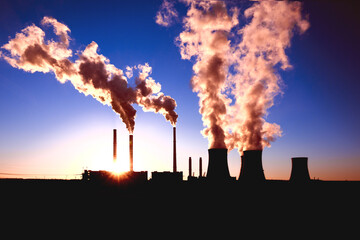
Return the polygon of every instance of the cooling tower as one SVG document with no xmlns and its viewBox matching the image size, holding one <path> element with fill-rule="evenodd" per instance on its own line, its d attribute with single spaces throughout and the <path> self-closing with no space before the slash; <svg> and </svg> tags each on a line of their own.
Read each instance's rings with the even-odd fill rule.
<svg viewBox="0 0 360 240">
<path fill-rule="evenodd" d="M 173 172 L 177 172 L 177 167 L 176 152 L 176 127 L 173 127 Z"/>
<path fill-rule="evenodd" d="M 116 129 L 113 129 L 113 162 L 116 162 L 117 158 L 117 133 Z"/>
<path fill-rule="evenodd" d="M 243 156 L 241 158 L 241 168 L 239 178 L 240 181 L 253 182 L 260 182 L 265 181 L 265 178 L 262 166 L 262 150 L 247 150 L 243 152 Z"/>
<path fill-rule="evenodd" d="M 306 157 L 295 157 L 293 158 L 292 159 L 292 167 L 290 179 L 291 182 L 306 182 L 310 181 L 310 177 L 308 169 L 308 158 Z"/>
<path fill-rule="evenodd" d="M 131 133 L 129 136 L 129 152 L 130 168 L 131 173 L 133 170 L 133 136 Z"/>
<path fill-rule="evenodd" d="M 227 156 L 227 149 L 225 148 L 214 148 L 208 150 L 209 156 L 208 168 L 207 175 L 207 179 L 213 181 L 222 182 L 230 180 L 230 176 L 228 167 Z"/>
</svg>

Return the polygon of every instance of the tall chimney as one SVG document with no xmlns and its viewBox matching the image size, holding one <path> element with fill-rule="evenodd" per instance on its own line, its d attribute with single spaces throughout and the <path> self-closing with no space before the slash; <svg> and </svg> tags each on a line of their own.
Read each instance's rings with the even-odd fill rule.
<svg viewBox="0 0 360 240">
<path fill-rule="evenodd" d="M 191 178 L 192 174 L 192 160 L 190 156 L 189 158 L 189 175 Z"/>
<path fill-rule="evenodd" d="M 113 162 L 115 163 L 117 159 L 117 130 L 115 129 L 113 129 Z"/>
<path fill-rule="evenodd" d="M 243 181 L 254 182 L 260 182 L 265 181 L 265 178 L 262 166 L 262 150 L 247 150 L 243 152 L 243 156 L 241 158 L 241 168 L 239 178 L 239 180 Z"/>
<path fill-rule="evenodd" d="M 310 177 L 308 167 L 308 158 L 306 157 L 296 157 L 292 158 L 292 168 L 291 172 L 290 181 L 293 182 L 301 183 L 310 181 Z"/>
<path fill-rule="evenodd" d="M 202 177 L 202 159 L 200 156 L 199 161 L 199 177 Z"/>
<path fill-rule="evenodd" d="M 208 168 L 207 175 L 207 179 L 211 180 L 212 181 L 222 182 L 230 180 L 230 176 L 228 167 L 227 156 L 227 149 L 225 148 L 214 148 L 208 150 L 209 156 Z"/>
<path fill-rule="evenodd" d="M 177 167 L 176 152 L 176 127 L 173 127 L 173 172 L 177 172 Z"/>
<path fill-rule="evenodd" d="M 130 166 L 130 170 L 132 173 L 133 169 L 133 136 L 131 133 L 129 136 L 129 152 Z"/>
</svg>

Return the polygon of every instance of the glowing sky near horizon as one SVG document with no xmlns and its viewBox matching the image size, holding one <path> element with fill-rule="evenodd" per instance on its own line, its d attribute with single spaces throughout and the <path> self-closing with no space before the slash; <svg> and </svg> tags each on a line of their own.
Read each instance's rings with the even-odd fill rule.
<svg viewBox="0 0 360 240">
<path fill-rule="evenodd" d="M 273 142 L 271 148 L 265 148 L 263 155 L 263 167 L 267 179 L 289 179 L 292 157 L 305 156 L 309 157 L 309 171 L 312 178 L 344 180 L 360 180 L 360 150 L 359 146 L 360 126 L 360 84 L 359 80 L 360 66 L 358 41 L 360 34 L 359 4 L 351 1 L 346 3 L 304 2 L 302 13 L 309 16 L 310 27 L 303 35 L 295 34 L 291 41 L 291 47 L 286 50 L 292 69 L 278 72 L 283 80 L 282 95 L 277 96 L 266 119 L 281 126 L 284 135 Z M 161 84 L 163 92 L 177 101 L 176 111 L 179 115 L 177 126 L 177 150 L 178 168 L 187 177 L 189 156 L 193 158 L 193 172 L 198 173 L 198 158 L 202 156 L 206 172 L 208 141 L 199 133 L 203 128 L 197 97 L 190 87 L 190 80 L 193 75 L 193 61 L 182 60 L 175 39 L 183 30 L 181 20 L 186 14 L 185 4 L 175 3 L 179 17 L 170 27 L 161 27 L 156 22 L 156 15 L 163 1 L 123 1 L 116 3 L 105 3 L 97 1 L 1 1 L 0 16 L 0 46 L 4 45 L 20 31 L 33 23 L 39 25 L 44 16 L 51 16 L 70 27 L 70 46 L 73 51 L 82 51 L 94 40 L 99 46 L 99 53 L 107 57 L 116 67 L 125 71 L 125 67 L 148 63 L 152 68 L 152 77 Z M 91 97 L 79 93 L 69 82 L 61 85 L 52 73 L 29 73 L 12 67 L 2 58 L 0 64 L 0 108 L 1 116 L 0 133 L 0 177 L 10 177 L 1 173 L 22 173 L 21 177 L 73 177 L 84 169 L 107 169 L 112 161 L 112 128 L 118 128 L 118 158 L 125 170 L 128 166 L 128 133 L 124 124 L 114 112 Z M 134 171 L 172 171 L 172 127 L 162 115 L 142 111 L 141 107 L 134 106 L 137 112 L 134 134 Z M 230 176 L 238 177 L 240 168 L 240 157 L 236 149 L 229 153 Z M 252 3 L 240 0 L 237 6 L 241 9 L 249 7 Z M 240 14 L 240 25 L 245 24 L 245 18 Z M 78 57 L 74 54 L 73 61 Z"/>
</svg>

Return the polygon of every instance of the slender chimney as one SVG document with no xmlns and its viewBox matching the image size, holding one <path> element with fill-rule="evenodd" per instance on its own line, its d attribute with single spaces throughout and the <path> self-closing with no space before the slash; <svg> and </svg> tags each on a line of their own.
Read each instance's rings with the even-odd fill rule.
<svg viewBox="0 0 360 240">
<path fill-rule="evenodd" d="M 208 150 L 209 156 L 208 168 L 207 175 L 207 179 L 214 181 L 221 182 L 227 181 L 230 180 L 230 176 L 228 167 L 227 156 L 227 149 L 225 148 L 214 148 Z"/>
<path fill-rule="evenodd" d="M 129 136 L 129 152 L 130 166 L 130 170 L 132 173 L 133 169 L 133 136 L 131 133 Z"/>
<path fill-rule="evenodd" d="M 292 158 L 292 168 L 291 172 L 290 181 L 293 182 L 302 183 L 310 181 L 310 177 L 308 167 L 308 158 L 306 157 L 296 157 Z"/>
<path fill-rule="evenodd" d="M 117 130 L 115 129 L 113 129 L 113 162 L 115 163 L 117 160 Z"/>
<path fill-rule="evenodd" d="M 202 177 L 202 159 L 200 156 L 199 161 L 199 177 Z"/>
<path fill-rule="evenodd" d="M 192 160 L 190 156 L 189 158 L 189 175 L 191 178 L 192 174 Z"/>
<path fill-rule="evenodd" d="M 173 172 L 177 172 L 177 168 L 176 153 L 176 127 L 173 127 Z"/>
<path fill-rule="evenodd" d="M 241 168 L 239 178 L 239 180 L 243 181 L 254 182 L 260 182 L 265 181 L 265 178 L 262 165 L 262 150 L 247 150 L 243 152 L 243 156 L 241 158 Z"/>
</svg>

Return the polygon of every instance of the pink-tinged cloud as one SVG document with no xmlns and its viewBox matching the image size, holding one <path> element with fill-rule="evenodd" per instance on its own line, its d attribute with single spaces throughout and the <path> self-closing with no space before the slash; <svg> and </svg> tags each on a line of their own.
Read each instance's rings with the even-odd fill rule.
<svg viewBox="0 0 360 240">
<path fill-rule="evenodd" d="M 164 0 L 159 10 L 156 15 L 155 19 L 156 23 L 162 26 L 167 27 L 171 25 L 178 16 L 178 13 L 174 7 L 174 2 L 171 0 Z"/>
<path fill-rule="evenodd" d="M 134 131 L 136 111 L 132 105 L 137 104 L 143 107 L 144 110 L 163 114 L 166 119 L 175 125 L 178 116 L 175 111 L 176 103 L 174 99 L 161 93 L 161 85 L 149 76 L 151 72 L 151 67 L 147 64 L 137 66 L 141 70 L 135 87 L 130 87 L 127 80 L 122 70 L 117 68 L 104 56 L 98 53 L 98 43 L 92 42 L 86 47 L 84 51 L 78 53 L 79 59 L 72 63 L 68 58 L 72 56 L 72 51 L 68 49 L 70 37 L 68 36 L 69 28 L 55 19 L 50 17 L 44 17 L 42 21 L 42 25 L 51 25 L 54 29 L 54 33 L 59 37 L 60 41 L 50 40 L 45 41 L 45 32 L 34 24 L 25 28 L 6 44 L 1 47 L 9 52 L 6 54 L 1 52 L 0 57 L 4 58 L 11 66 L 30 72 L 42 72 L 44 73 L 53 72 L 58 80 L 62 83 L 70 81 L 75 88 L 80 92 L 86 95 L 90 95 L 103 104 L 111 106 L 114 111 L 119 114 L 131 134 Z"/>
<path fill-rule="evenodd" d="M 267 110 L 274 105 L 274 97 L 281 93 L 280 84 L 281 80 L 280 76 L 276 71 L 276 65 L 284 70 L 292 67 L 284 50 L 290 46 L 290 41 L 293 35 L 295 27 L 301 33 L 305 32 L 309 26 L 309 22 L 302 17 L 301 12 L 301 2 L 273 1 L 262 1 L 254 4 L 244 12 L 245 17 L 252 20 L 239 31 L 242 41 L 233 48 L 232 57 L 233 64 L 235 71 L 228 78 L 232 87 L 231 91 L 236 100 L 234 105 L 229 106 L 229 110 L 232 114 L 231 119 L 229 119 L 231 132 L 227 137 L 226 141 L 230 148 L 235 147 L 241 150 L 253 150 L 262 149 L 266 146 L 270 146 L 270 142 L 281 136 L 282 132 L 279 125 L 266 122 L 265 118 L 268 113 Z"/>
<path fill-rule="evenodd" d="M 225 148 L 225 135 L 223 123 L 227 113 L 226 108 L 230 101 L 222 91 L 224 89 L 229 66 L 228 55 L 230 48 L 230 43 L 228 36 L 232 28 L 238 24 L 237 15 L 238 14 L 236 8 L 230 16 L 224 2 L 219 1 L 215 2 L 205 1 L 192 1 L 190 5 L 186 18 L 184 20 L 184 26 L 185 30 L 180 34 L 177 40 L 179 43 L 182 59 L 188 59 L 195 58 L 196 62 L 193 67 L 195 74 L 191 81 L 193 91 L 197 92 L 199 99 L 200 111 L 205 129 L 202 131 L 203 135 L 209 139 L 209 148 Z"/>
<path fill-rule="evenodd" d="M 221 1 L 195 1 L 187 0 L 186 3 L 189 7 L 184 21 L 184 30 L 177 39 L 180 48 L 181 58 L 190 60 L 194 57 L 195 61 L 193 67 L 194 75 L 191 80 L 193 91 L 197 92 L 199 99 L 200 111 L 205 128 L 202 132 L 209 141 L 209 148 L 236 148 L 240 151 L 262 149 L 266 146 L 270 147 L 270 142 L 281 136 L 282 132 L 279 125 L 266 122 L 267 110 L 273 105 L 274 97 L 281 93 L 279 84 L 281 79 L 276 70 L 277 65 L 283 70 L 291 67 L 284 49 L 290 47 L 290 41 L 295 29 L 300 33 L 305 32 L 309 26 L 309 22 L 301 16 L 301 3 L 297 2 L 277 1 L 264 1 L 256 2 L 249 8 L 244 11 L 244 15 L 250 22 L 239 30 L 238 23 L 239 10 L 235 8 L 227 9 L 225 2 Z"/>
</svg>

